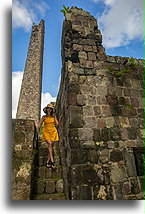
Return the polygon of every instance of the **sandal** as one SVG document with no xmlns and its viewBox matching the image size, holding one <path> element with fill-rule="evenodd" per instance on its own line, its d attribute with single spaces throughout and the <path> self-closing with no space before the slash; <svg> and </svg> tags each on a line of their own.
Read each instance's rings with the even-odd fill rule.
<svg viewBox="0 0 145 214">
<path fill-rule="evenodd" d="M 50 161 L 46 163 L 46 167 L 49 168 L 51 168 L 52 162 Z"/>
<path fill-rule="evenodd" d="M 55 170 L 57 169 L 55 165 L 55 162 L 51 162 L 51 167 L 54 171 Z"/>
</svg>

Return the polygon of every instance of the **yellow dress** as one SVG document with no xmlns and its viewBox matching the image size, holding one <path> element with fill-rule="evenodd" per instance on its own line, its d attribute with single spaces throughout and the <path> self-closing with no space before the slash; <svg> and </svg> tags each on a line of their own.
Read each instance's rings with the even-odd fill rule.
<svg viewBox="0 0 145 214">
<path fill-rule="evenodd" d="M 55 122 L 53 117 L 46 117 L 44 120 L 44 127 L 42 133 L 42 141 L 46 141 L 49 140 L 54 141 L 58 141 L 59 139 L 57 130 L 55 126 Z"/>
</svg>

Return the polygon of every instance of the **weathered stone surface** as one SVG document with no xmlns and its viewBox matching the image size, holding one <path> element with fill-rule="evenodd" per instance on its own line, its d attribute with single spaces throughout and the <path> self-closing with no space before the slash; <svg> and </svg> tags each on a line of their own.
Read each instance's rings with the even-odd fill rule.
<svg viewBox="0 0 145 214">
<path fill-rule="evenodd" d="M 127 179 L 127 175 L 125 171 L 125 167 L 120 165 L 115 164 L 117 165 L 112 165 L 111 167 L 111 171 L 110 178 L 112 183 L 124 182 L 127 181 L 128 177 Z"/>
<path fill-rule="evenodd" d="M 95 149 L 89 149 L 88 154 L 88 161 L 92 163 L 97 163 L 98 161 L 98 155 Z"/>
<path fill-rule="evenodd" d="M 72 128 L 81 128 L 83 125 L 84 124 L 82 114 L 83 110 L 82 112 L 82 107 L 78 106 L 71 106 L 70 109 L 70 124 Z"/>
<path fill-rule="evenodd" d="M 27 58 L 25 66 L 20 95 L 18 104 L 18 108 L 16 118 L 19 119 L 30 119 L 35 120 L 37 124 L 40 118 L 41 100 L 41 88 L 42 74 L 42 70 L 44 43 L 44 20 L 41 20 L 39 24 L 40 25 L 34 25 L 32 26 L 32 30 L 31 37 L 28 50 Z"/>
<path fill-rule="evenodd" d="M 55 191 L 55 181 L 49 180 L 51 181 L 46 181 L 46 193 L 54 193 Z"/>
<path fill-rule="evenodd" d="M 62 178 L 60 181 L 59 179 L 56 183 L 56 191 L 59 193 L 63 193 L 64 189 L 64 184 Z"/>
<path fill-rule="evenodd" d="M 130 149 L 126 149 L 124 150 L 124 154 L 126 165 L 128 176 L 131 177 L 137 176 L 136 168 L 135 164 L 134 153 L 133 155 L 133 151 L 130 147 Z"/>
<path fill-rule="evenodd" d="M 110 161 L 114 162 L 118 162 L 123 160 L 123 158 L 122 151 L 121 151 L 117 149 L 110 152 Z"/>
<path fill-rule="evenodd" d="M 82 106 L 86 105 L 86 96 L 82 94 L 78 94 L 77 97 L 77 105 Z"/>
</svg>

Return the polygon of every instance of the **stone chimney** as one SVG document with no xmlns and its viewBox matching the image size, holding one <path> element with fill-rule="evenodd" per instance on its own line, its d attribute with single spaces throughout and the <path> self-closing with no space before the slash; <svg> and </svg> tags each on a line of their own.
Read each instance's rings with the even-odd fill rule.
<svg viewBox="0 0 145 214">
<path fill-rule="evenodd" d="M 41 106 L 41 99 L 42 79 L 43 58 L 44 42 L 44 20 L 41 20 L 39 24 L 37 25 L 33 25 L 32 28 L 31 36 L 28 51 L 25 67 L 24 72 L 21 88 L 20 94 L 17 111 L 16 118 L 19 119 L 30 119 L 35 120 L 36 124 L 38 122 L 40 118 Z"/>
</svg>

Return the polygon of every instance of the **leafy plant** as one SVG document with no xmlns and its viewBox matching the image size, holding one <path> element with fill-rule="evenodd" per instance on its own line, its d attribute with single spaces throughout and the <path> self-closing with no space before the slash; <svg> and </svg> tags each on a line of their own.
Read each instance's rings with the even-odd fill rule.
<svg viewBox="0 0 145 214">
<path fill-rule="evenodd" d="M 134 66 L 138 66 L 139 65 L 135 63 L 135 60 L 132 56 L 128 61 L 129 64 Z"/>
<path fill-rule="evenodd" d="M 123 77 L 127 75 L 127 74 L 131 72 L 131 70 L 123 69 L 125 70 L 116 71 L 111 68 L 108 68 L 108 69 L 111 73 L 111 74 L 116 76 L 117 77 Z"/>
<path fill-rule="evenodd" d="M 71 12 L 71 11 L 70 7 L 65 7 L 67 6 L 63 5 L 63 10 L 60 10 L 61 13 L 62 11 L 65 17 L 66 15 L 66 14 Z"/>
<path fill-rule="evenodd" d="M 44 126 L 44 122 L 43 122 L 40 129 L 40 134 L 41 136 Z"/>
</svg>

